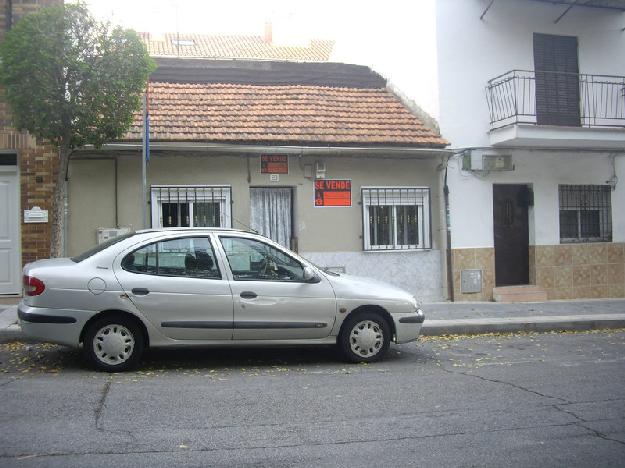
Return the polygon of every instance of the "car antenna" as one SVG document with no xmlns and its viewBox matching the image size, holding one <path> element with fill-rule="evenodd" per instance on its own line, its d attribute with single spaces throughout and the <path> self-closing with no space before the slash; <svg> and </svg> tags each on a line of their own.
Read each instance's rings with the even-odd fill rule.
<svg viewBox="0 0 625 468">
<path fill-rule="evenodd" d="M 239 220 L 233 216 L 231 214 L 232 219 L 237 223 L 244 227 L 248 231 L 255 234 L 259 234 L 259 232 L 248 225 Z"/>
</svg>

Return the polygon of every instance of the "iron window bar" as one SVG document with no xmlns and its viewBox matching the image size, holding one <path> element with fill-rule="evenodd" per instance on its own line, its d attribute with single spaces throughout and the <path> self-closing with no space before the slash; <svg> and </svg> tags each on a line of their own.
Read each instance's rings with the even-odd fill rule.
<svg viewBox="0 0 625 468">
<path fill-rule="evenodd" d="M 151 186 L 152 202 L 156 202 L 157 208 L 152 210 L 153 217 L 157 215 L 160 227 L 231 227 L 230 205 L 232 198 L 231 186 Z M 153 218 L 153 225 L 157 221 Z"/>
<path fill-rule="evenodd" d="M 559 185 L 559 210 L 560 242 L 565 243 L 606 242 L 612 242 L 611 195 L 611 187 L 607 185 Z"/>
<path fill-rule="evenodd" d="M 511 70 L 488 81 L 486 88 L 486 96 L 489 112 L 491 130 L 514 124 L 529 124 L 538 125 L 536 89 L 536 80 L 546 80 L 559 91 L 573 99 L 578 100 L 579 112 L 579 121 L 577 126 L 590 128 L 599 127 L 625 127 L 625 76 L 581 74 L 551 71 Z M 570 88 L 571 82 L 578 82 L 577 94 Z"/>
<path fill-rule="evenodd" d="M 419 187 L 362 187 L 361 192 L 361 197 L 363 208 L 363 250 L 368 251 L 411 250 L 420 250 L 431 249 L 431 224 L 430 189 Z"/>
</svg>

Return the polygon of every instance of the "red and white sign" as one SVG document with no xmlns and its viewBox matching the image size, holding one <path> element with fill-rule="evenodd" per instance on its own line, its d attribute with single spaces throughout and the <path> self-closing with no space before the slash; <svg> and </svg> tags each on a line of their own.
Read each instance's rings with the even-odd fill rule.
<svg viewBox="0 0 625 468">
<path fill-rule="evenodd" d="M 351 196 L 351 180 L 347 179 L 315 179 L 315 207 L 349 207 L 352 205 Z"/>
<path fill-rule="evenodd" d="M 288 174 L 288 155 L 261 155 L 261 174 Z"/>
</svg>

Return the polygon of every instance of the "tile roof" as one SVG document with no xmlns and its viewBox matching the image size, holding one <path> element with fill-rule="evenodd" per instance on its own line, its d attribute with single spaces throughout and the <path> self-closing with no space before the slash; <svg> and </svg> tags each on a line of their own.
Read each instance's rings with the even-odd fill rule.
<svg viewBox="0 0 625 468">
<path fill-rule="evenodd" d="M 201 84 L 150 82 L 149 89 L 150 128 L 152 141 L 182 141 L 279 144 L 386 145 L 439 148 L 448 144 L 442 137 L 425 126 L 387 89 L 365 89 L 296 85 L 265 86 L 234 84 Z M 137 113 L 125 140 L 140 140 L 142 128 L 141 114 Z"/>
<path fill-rule="evenodd" d="M 260 36 L 220 36 L 214 35 L 166 33 L 162 35 L 155 36 L 148 33 L 139 33 L 147 46 L 149 54 L 154 57 L 220 58 L 307 61 L 328 61 L 335 41 L 327 40 L 311 40 L 308 46 L 294 46 L 278 45 L 267 42 Z"/>
</svg>

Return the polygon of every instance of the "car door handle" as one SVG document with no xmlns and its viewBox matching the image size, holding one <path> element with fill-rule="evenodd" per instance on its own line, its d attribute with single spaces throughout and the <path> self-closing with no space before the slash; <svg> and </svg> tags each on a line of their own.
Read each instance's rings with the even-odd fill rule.
<svg viewBox="0 0 625 468">
<path fill-rule="evenodd" d="M 257 297 L 257 294 L 251 291 L 244 291 L 240 293 L 240 297 L 246 299 L 252 299 Z"/>
<path fill-rule="evenodd" d="M 149 294 L 149 290 L 146 288 L 134 288 L 131 290 L 134 295 L 140 296 Z"/>
</svg>

